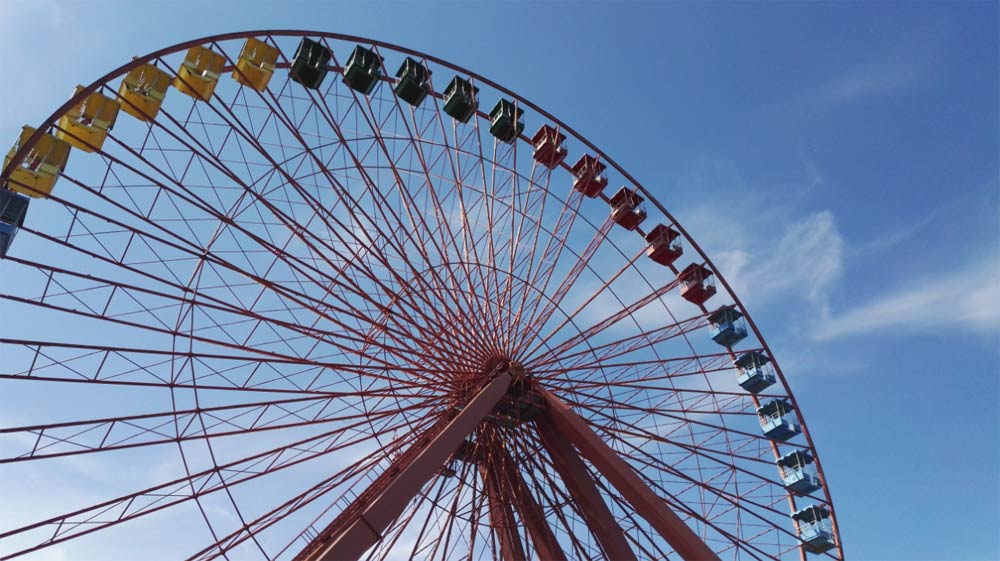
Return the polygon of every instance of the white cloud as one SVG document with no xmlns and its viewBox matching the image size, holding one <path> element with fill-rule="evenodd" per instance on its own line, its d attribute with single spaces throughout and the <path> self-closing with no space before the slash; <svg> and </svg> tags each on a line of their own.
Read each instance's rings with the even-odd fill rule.
<svg viewBox="0 0 1000 561">
<path fill-rule="evenodd" d="M 757 306 L 777 298 L 797 297 L 815 306 L 818 312 L 825 313 L 828 305 L 828 292 L 839 279 L 843 269 L 844 244 L 832 212 L 820 211 L 788 224 L 779 238 L 750 233 L 742 238 L 748 242 L 744 249 L 733 249 L 714 252 L 714 261 L 740 298 Z"/>
<path fill-rule="evenodd" d="M 912 239 L 922 232 L 937 219 L 939 212 L 935 210 L 922 219 L 915 221 L 900 229 L 890 232 L 848 248 L 848 258 L 862 258 L 880 255 Z"/>
<path fill-rule="evenodd" d="M 878 283 L 884 288 L 868 302 L 841 310 L 831 307 L 829 295 L 837 288 L 846 268 L 846 255 L 854 258 L 882 254 L 912 238 L 933 220 L 933 215 L 904 229 L 848 248 L 839 232 L 834 215 L 828 211 L 819 211 L 787 225 L 782 236 L 775 242 L 775 237 L 745 232 L 749 237 L 743 248 L 710 252 L 716 264 L 739 296 L 753 309 L 763 307 L 779 299 L 798 298 L 812 306 L 810 337 L 816 341 L 826 341 L 838 338 L 884 331 L 913 333 L 944 329 L 981 333 L 1000 333 L 1000 259 L 994 257 L 974 266 L 945 276 L 927 277 L 914 282 Z"/>
<path fill-rule="evenodd" d="M 997 259 L 992 259 L 983 264 L 949 276 L 924 278 L 911 286 L 890 290 L 866 303 L 832 315 L 820 323 L 812 336 L 819 341 L 878 332 L 904 332 L 956 329 L 996 335 L 1000 330 L 1000 279 Z"/>
<path fill-rule="evenodd" d="M 821 86 L 817 94 L 817 101 L 821 104 L 843 103 L 865 98 L 898 94 L 917 84 L 924 72 L 921 66 L 916 60 L 897 60 L 886 59 L 867 62 L 848 69 Z"/>
<path fill-rule="evenodd" d="M 797 159 L 802 168 L 801 176 L 791 183 L 771 186 L 766 190 L 754 185 L 747 185 L 739 171 L 732 163 L 708 158 L 698 161 L 681 180 L 682 191 L 698 193 L 713 190 L 718 198 L 727 200 L 727 208 L 740 209 L 735 215 L 722 212 L 715 201 L 693 205 L 677 213 L 678 218 L 706 252 L 738 295 L 752 310 L 777 298 L 795 298 L 818 307 L 821 312 L 825 308 L 827 293 L 840 277 L 843 267 L 844 243 L 832 212 L 825 210 L 809 213 L 802 210 L 803 196 L 824 185 L 823 174 L 816 164 L 803 153 L 799 153 Z"/>
<path fill-rule="evenodd" d="M 823 109 L 835 106 L 903 95 L 931 81 L 940 65 L 939 51 L 933 42 L 924 42 L 898 46 L 884 51 L 869 54 L 866 59 L 850 61 L 840 67 L 832 66 L 833 72 L 802 93 L 806 109 Z"/>
<path fill-rule="evenodd" d="M 843 241 L 831 212 L 823 211 L 812 214 L 788 227 L 773 253 L 758 266 L 755 272 L 753 289 L 771 294 L 786 294 L 793 291 L 803 294 L 812 302 L 825 303 L 828 289 L 839 279 L 842 269 Z"/>
</svg>

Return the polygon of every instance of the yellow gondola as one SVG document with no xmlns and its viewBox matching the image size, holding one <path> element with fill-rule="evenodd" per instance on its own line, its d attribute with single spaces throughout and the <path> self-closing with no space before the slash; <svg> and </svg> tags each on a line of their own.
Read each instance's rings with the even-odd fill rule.
<svg viewBox="0 0 1000 561">
<path fill-rule="evenodd" d="M 173 86 L 181 92 L 201 101 L 209 101 L 218 82 L 220 74 L 225 64 L 225 57 L 203 46 L 196 46 L 188 50 L 178 75 L 173 82 Z"/>
<path fill-rule="evenodd" d="M 26 155 L 21 165 L 11 173 L 6 187 L 12 190 L 29 196 L 39 198 L 49 196 L 60 173 L 64 170 L 68 160 L 71 148 L 69 143 L 50 134 L 44 134 Z M 34 133 L 36 129 L 29 126 L 24 126 L 17 142 L 8 153 L 4 161 L 5 169 L 19 149 Z"/>
<path fill-rule="evenodd" d="M 98 92 L 93 92 L 60 119 L 56 137 L 67 142 L 73 146 L 87 152 L 93 152 L 101 149 L 108 133 L 116 121 L 120 108 L 118 102 Z M 78 94 L 84 86 L 77 86 L 76 90 Z"/>
<path fill-rule="evenodd" d="M 237 67 L 232 74 L 233 79 L 239 83 L 250 87 L 258 91 L 263 91 L 267 86 L 273 74 L 279 52 L 277 48 L 263 41 L 250 37 L 245 43 L 237 63 Z"/>
<path fill-rule="evenodd" d="M 145 64 L 130 71 L 123 80 L 118 93 L 124 101 L 120 106 L 125 112 L 143 121 L 149 121 L 155 119 L 171 81 L 170 75 L 151 64 Z"/>
</svg>

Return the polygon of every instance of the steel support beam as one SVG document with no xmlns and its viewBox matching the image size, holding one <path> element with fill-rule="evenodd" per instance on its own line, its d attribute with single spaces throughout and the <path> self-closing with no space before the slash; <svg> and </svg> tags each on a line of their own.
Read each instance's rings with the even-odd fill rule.
<svg viewBox="0 0 1000 561">
<path fill-rule="evenodd" d="M 484 465 L 480 465 L 479 470 L 484 483 L 489 508 L 490 524 L 497 538 L 500 548 L 500 556 L 503 561 L 523 561 L 527 559 L 523 545 L 517 531 L 517 523 L 512 512 L 510 498 L 504 496 L 502 485 L 498 478 L 498 474 L 487 469 Z"/>
<path fill-rule="evenodd" d="M 541 389 L 541 393 L 546 403 L 546 414 L 552 425 L 562 437 L 569 440 L 580 452 L 618 491 L 632 506 L 639 515 L 646 519 L 684 561 L 718 561 L 718 557 L 691 528 L 686 525 L 667 505 L 665 501 L 656 495 L 631 467 L 590 428 L 587 423 L 564 402 L 549 392 Z"/>
<path fill-rule="evenodd" d="M 501 373 L 478 391 L 458 413 L 430 438 L 422 437 L 404 453 L 360 495 L 295 558 L 302 561 L 342 561 L 358 559 L 370 548 L 383 539 L 382 533 L 400 514 L 463 441 L 492 410 L 505 394 L 512 381 L 510 373 Z"/>
<path fill-rule="evenodd" d="M 542 442 L 571 497 L 581 513 L 590 531 L 598 541 L 606 558 L 617 561 L 636 561 L 637 558 L 629 545 L 621 528 L 605 502 L 576 450 L 551 421 L 546 414 L 538 416 L 535 420 Z"/>
<path fill-rule="evenodd" d="M 502 448 L 494 451 L 494 455 L 498 461 L 502 475 L 502 479 L 510 485 L 512 500 L 521 520 L 531 538 L 535 550 L 540 561 L 566 561 L 566 557 L 545 517 L 544 512 L 532 495 L 520 472 L 508 452 Z"/>
</svg>

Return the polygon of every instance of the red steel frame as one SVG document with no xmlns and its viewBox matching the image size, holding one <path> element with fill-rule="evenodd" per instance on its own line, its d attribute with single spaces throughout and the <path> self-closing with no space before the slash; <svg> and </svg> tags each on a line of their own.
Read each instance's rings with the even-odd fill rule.
<svg viewBox="0 0 1000 561">
<path fill-rule="evenodd" d="M 639 477 L 626 462 L 609 447 L 563 402 L 549 392 L 540 390 L 546 404 L 545 415 L 537 420 L 541 436 L 566 485 L 583 510 L 590 530 L 597 537 L 608 559 L 623 560 L 636 559 L 621 529 L 594 485 L 582 461 L 569 443 L 573 443 L 594 466 L 619 489 L 640 515 L 647 519 L 685 561 L 711 561 L 720 559 Z M 434 437 L 422 436 L 297 556 L 295 561 L 339 561 L 359 558 L 370 548 L 382 540 L 382 532 L 398 517 L 436 471 L 441 469 L 459 446 L 490 413 L 506 392 L 512 381 L 510 374 L 504 373 L 489 381 L 462 409 L 460 413 L 441 427 L 433 427 L 427 431 Z M 525 559 L 525 550 L 516 532 L 517 525 L 508 501 L 516 503 L 542 559 L 557 561 L 565 558 L 538 508 L 516 474 L 509 456 L 502 452 L 501 473 L 491 473 L 481 466 L 480 471 L 485 484 L 491 520 L 499 541 L 501 554 L 505 561 Z M 501 481 L 511 482 L 513 492 L 504 496 Z"/>
<path fill-rule="evenodd" d="M 500 558 L 504 561 L 514 561 L 527 558 L 524 546 L 517 531 L 519 527 L 515 518 L 509 499 L 505 500 L 501 478 L 500 474 L 492 473 L 484 466 L 480 466 L 479 471 L 486 495 L 489 513 L 489 519 L 498 543 Z"/>
<path fill-rule="evenodd" d="M 648 522 L 683 559 L 717 559 L 715 552 L 668 507 L 666 503 L 619 454 L 615 452 L 564 402 L 547 390 L 531 388 L 545 399 L 546 412 L 534 421 L 539 439 L 572 499 L 580 508 L 589 528 L 609 558 L 637 559 L 619 521 L 612 514 L 582 459 L 586 459 L 639 515 Z M 304 549 L 297 559 L 322 560 L 357 558 L 382 539 L 384 532 L 418 496 L 426 484 L 449 459 L 464 439 L 481 426 L 511 385 L 511 376 L 501 373 L 466 403 L 454 418 L 429 420 L 420 427 L 422 437 L 382 473 L 377 480 Z M 91 453 L 97 450 L 114 450 L 160 443 L 210 438 L 208 430 L 184 436 L 165 438 L 157 430 L 161 423 L 207 414 L 225 414 L 234 419 L 247 415 L 262 417 L 270 410 L 292 406 L 300 407 L 339 396 L 336 392 L 321 392 L 305 397 L 293 390 L 288 399 L 212 408 L 200 407 L 166 413 L 103 418 L 87 421 L 0 429 L 0 432 L 41 435 L 54 434 L 55 443 L 71 443 L 74 431 L 102 430 L 110 434 L 120 426 L 141 427 L 128 441 L 114 442 L 106 439 L 97 448 L 68 450 L 39 447 L 38 443 L 19 457 L 0 458 L 0 464 L 39 458 Z M 595 153 L 604 162 L 633 184 L 676 228 L 732 296 L 764 351 L 773 356 L 750 315 L 700 247 L 646 189 L 600 150 L 550 114 L 490 80 L 436 58 L 390 44 L 347 35 L 284 30 L 226 34 L 182 43 L 133 60 L 86 87 L 54 112 L 46 123 L 53 124 L 79 101 L 117 77 L 138 66 L 197 45 L 255 36 L 309 36 L 361 42 L 415 56 L 461 73 L 516 99 L 519 105 L 542 115 Z M 504 522 L 494 525 L 504 558 L 523 558 L 526 550 L 515 528 L 515 514 L 527 531 L 536 552 L 545 559 L 563 559 L 567 556 L 507 450 L 494 448 L 491 463 L 498 471 L 487 473 L 484 466 L 477 467 L 482 473 L 490 517 Z M 535 340 L 528 344 L 559 306 L 583 265 L 560 284 L 549 304 L 532 314 L 520 341 L 515 333 L 503 333 L 498 326 L 490 336 L 472 333 L 456 334 L 433 342 L 442 346 L 469 344 L 485 350 L 471 359 L 480 363 L 488 357 L 504 350 L 491 341 L 495 338 L 510 342 L 519 351 L 531 354 L 541 349 L 548 339 Z M 253 349 L 256 361 L 278 365 L 317 366 L 368 375 L 382 368 L 387 372 L 398 365 L 372 358 L 373 363 L 362 368 L 350 363 L 321 363 L 289 355 Z M 406 394 L 421 395 L 435 371 L 447 368 L 442 364 L 407 372 L 415 381 L 389 391 L 376 389 L 354 392 L 350 395 L 378 399 Z M 286 323 L 234 308 L 228 301 L 208 298 L 197 304 L 204 309 L 233 313 L 277 325 L 292 332 L 315 334 L 315 328 Z M 280 293 L 321 317 L 329 305 L 293 288 L 272 286 L 266 278 L 240 273 Z M 441 312 L 415 290 L 396 311 L 418 320 L 441 319 Z M 113 289 L 146 298 L 177 299 L 168 293 L 108 278 L 100 280 Z M 238 429 L 219 427 L 212 436 L 299 426 L 318 421 L 294 421 L 265 425 L 252 424 Z M 126 379 L 92 380 L 80 382 L 182 388 L 184 383 Z M 73 276 L 79 273 L 12 255 L 7 258 L 13 263 L 56 274 Z M 504 317 L 501 304 L 487 302 L 484 308 L 475 308 L 456 299 L 450 302 L 467 313 Z M 10 165 L 0 175 L 0 179 L 6 178 L 45 131 L 43 125 L 14 156 Z M 178 327 L 155 328 L 119 319 L 105 320 L 195 340 L 200 339 Z M 126 353 L 147 356 L 166 354 L 161 350 L 92 346 L 94 353 Z M 159 188 L 187 196 L 194 203 L 212 206 L 181 186 L 149 178 Z M 703 325 L 697 317 L 677 323 L 673 331 L 664 331 L 663 338 L 678 336 Z M 306 263 L 293 263 L 297 271 L 308 278 L 326 280 L 331 276 Z M 319 253 L 335 253 L 333 246 L 303 234 L 299 240 Z M 451 280 L 434 275 L 420 287 L 446 300 L 439 288 Z M 59 346 L 45 341 L 3 339 L 0 343 L 30 347 Z M 45 303 L 32 304 L 65 313 L 97 318 L 93 313 Z M 343 413 L 325 421 L 364 423 L 366 416 Z M 825 503 L 833 514 L 833 506 L 818 457 L 817 470 L 824 485 Z M 533 280 L 547 287 L 553 271 L 537 271 Z M 182 251 L 189 251 L 167 236 L 145 234 Z M 350 227 L 330 215 L 322 218 L 330 229 Z M 778 365 L 774 365 L 789 401 L 798 408 Z M 302 443 L 294 443 L 259 457 L 277 459 L 282 450 L 291 450 Z M 238 361 L 246 356 L 218 354 L 201 358 Z M 597 248 L 598 235 L 579 261 L 584 264 Z M 119 500 L 127 504 L 146 493 L 155 494 L 156 487 Z M 206 153 L 205 147 L 178 139 L 196 153 Z M 366 334 L 345 324 L 338 325 L 365 338 Z M 256 391 L 235 384 L 225 389 L 241 391 Z M 315 158 L 303 137 L 296 135 L 308 153 Z M 506 311 L 508 319 L 520 318 L 521 312 Z M 2 373 L 0 378 L 19 379 L 17 373 Z M 809 448 L 814 448 L 807 429 L 803 432 Z M 65 344 L 61 348 L 88 348 L 84 345 Z M 422 160 L 423 173 L 430 179 L 431 172 Z M 200 337 L 205 343 L 220 344 L 216 339 Z M 360 158 L 352 154 L 354 164 L 363 169 Z M 380 148 L 389 156 L 385 142 L 379 137 Z M 280 219 L 283 213 L 278 208 L 268 207 Z M 71 204 L 54 195 L 53 199 L 71 208 Z M 705 356 L 694 356 L 689 359 L 701 364 Z M 480 276 L 481 286 L 488 286 L 491 280 Z M 572 349 L 576 343 L 568 342 L 560 351 Z M 675 287 L 668 283 L 657 296 Z M 175 350 L 172 357 L 184 356 L 184 350 Z M 265 474 L 246 472 L 245 479 Z M 795 508 L 795 499 L 788 495 L 789 506 Z M 619 347 L 608 347 L 612 358 Z M 834 521 L 838 547 L 842 543 Z M 580 334 L 581 340 L 598 330 Z M 41 237 L 45 232 L 26 229 Z M 85 208 L 74 208 L 75 212 L 88 213 Z M 108 260 L 104 256 L 93 254 L 94 259 Z M 529 292 L 523 291 L 522 308 Z M 134 151 L 131 155 L 144 160 L 142 155 Z M 387 374 L 395 385 L 401 381 Z M 268 392 L 286 391 L 269 387 Z M 19 301 L 16 297 L 6 295 L 8 300 Z M 197 353 L 188 352 L 186 356 L 197 357 Z M 700 365 L 698 372 L 710 371 Z M 731 352 L 719 358 L 732 358 Z M 190 385 L 201 389 L 212 386 Z M 295 221 L 286 216 L 289 226 Z M 179 282 L 176 289 L 186 289 Z M 287 60 L 278 66 L 287 67 Z M 776 456 L 779 450 L 771 445 Z M 326 264 L 336 270 L 334 263 Z"/>
<path fill-rule="evenodd" d="M 384 529 L 397 518 L 435 472 L 439 470 L 462 442 L 487 415 L 504 395 L 511 382 L 511 375 L 503 373 L 492 380 L 465 405 L 459 414 L 440 429 L 433 428 L 428 431 L 435 435 L 431 440 L 423 436 L 383 474 L 384 481 L 378 480 L 339 515 L 296 559 L 303 561 L 336 561 L 360 558 L 364 552 L 381 540 Z"/>
<path fill-rule="evenodd" d="M 625 561 L 638 559 L 628 543 L 623 531 L 595 485 L 583 461 L 568 440 L 552 424 L 548 418 L 542 417 L 536 421 L 543 444 L 550 455 L 556 468 L 575 503 L 579 506 L 588 526 L 595 536 L 607 558 Z"/>
<path fill-rule="evenodd" d="M 604 477 L 614 485 L 632 505 L 670 544 L 682 559 L 689 561 L 706 561 L 719 559 L 714 552 L 674 513 L 669 509 L 663 499 L 659 497 L 643 482 L 635 471 L 597 435 L 589 427 L 585 421 L 577 415 L 563 402 L 543 389 L 542 394 L 546 401 L 548 414 L 552 424 L 559 434 L 553 435 L 557 441 L 559 437 L 568 438 Z"/>
</svg>

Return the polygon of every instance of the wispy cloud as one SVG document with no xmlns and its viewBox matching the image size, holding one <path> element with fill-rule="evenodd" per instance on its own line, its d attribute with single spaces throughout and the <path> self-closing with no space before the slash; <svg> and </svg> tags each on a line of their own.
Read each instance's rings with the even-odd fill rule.
<svg viewBox="0 0 1000 561">
<path fill-rule="evenodd" d="M 819 105 L 839 104 L 869 98 L 895 95 L 903 92 L 918 84 L 926 74 L 926 67 L 918 60 L 913 58 L 888 57 L 881 59 L 873 60 L 847 68 L 824 83 L 816 90 L 814 102 Z"/>
<path fill-rule="evenodd" d="M 1000 332 L 1000 247 L 994 246 L 976 266 L 952 265 L 948 274 L 920 278 L 900 277 L 891 265 L 899 249 L 915 241 L 952 211 L 941 208 L 867 239 L 847 241 L 841 233 L 836 215 L 830 210 L 804 212 L 798 195 L 824 183 L 821 169 L 801 153 L 798 158 L 805 172 L 797 188 L 761 200 L 758 190 L 747 187 L 734 167 L 724 164 L 699 164 L 695 189 L 705 183 L 729 186 L 724 191 L 731 208 L 740 208 L 744 220 L 724 219 L 715 207 L 699 205 L 684 210 L 677 215 L 705 249 L 730 285 L 755 316 L 783 317 L 782 323 L 790 328 L 789 334 L 802 345 L 873 333 L 925 333 L 943 330 L 991 334 Z M 840 300 L 844 280 L 880 288 L 859 305 L 857 300 Z M 789 323 L 781 313 L 794 309 L 796 321 Z M 882 280 L 872 285 L 873 275 Z M 859 290 L 851 288 L 852 297 Z"/>
<path fill-rule="evenodd" d="M 839 280 L 844 269 L 845 243 L 833 214 L 830 210 L 803 211 L 800 194 L 822 185 L 823 179 L 818 167 L 800 153 L 799 162 L 803 168 L 802 180 L 775 196 L 763 198 L 760 190 L 748 188 L 735 168 L 722 162 L 705 161 L 697 165 L 697 172 L 686 180 L 689 188 L 698 189 L 708 184 L 726 186 L 725 195 L 730 207 L 741 209 L 738 214 L 728 217 L 720 213 L 717 205 L 698 205 L 679 211 L 679 218 L 706 251 L 737 294 L 752 310 L 761 309 L 777 300 L 794 300 L 811 307 L 811 316 L 818 316 L 826 312 L 829 292 Z"/>
<path fill-rule="evenodd" d="M 828 292 L 840 277 L 843 269 L 843 240 L 830 211 L 820 211 L 809 215 L 786 226 L 783 234 L 776 244 L 757 244 L 754 257 L 741 250 L 721 253 L 723 274 L 742 290 L 741 294 L 759 303 L 778 297 L 798 296 L 824 310 L 827 306 Z"/>
<path fill-rule="evenodd" d="M 847 255 L 849 259 L 863 258 L 880 255 L 914 238 L 938 219 L 939 212 L 935 211 L 930 213 L 922 219 L 914 221 L 901 228 L 887 232 L 881 235 L 859 243 L 849 248 Z"/>
<path fill-rule="evenodd" d="M 1000 266 L 995 258 L 950 276 L 925 278 L 909 286 L 890 289 L 866 303 L 829 316 L 813 332 L 813 337 L 821 341 L 880 332 L 889 333 L 929 331 L 955 329 L 995 335 L 1000 333 Z"/>
</svg>

